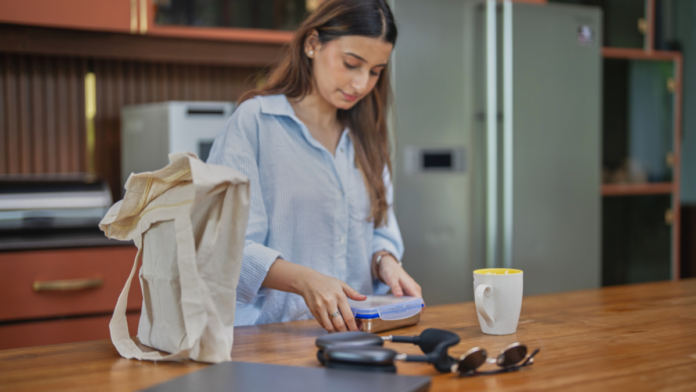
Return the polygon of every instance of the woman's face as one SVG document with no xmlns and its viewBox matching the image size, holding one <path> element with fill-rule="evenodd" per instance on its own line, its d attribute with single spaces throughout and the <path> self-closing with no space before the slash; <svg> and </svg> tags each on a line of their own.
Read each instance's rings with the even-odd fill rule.
<svg viewBox="0 0 696 392">
<path fill-rule="evenodd" d="M 306 54 L 312 59 L 315 85 L 320 95 L 328 102 L 337 108 L 345 110 L 352 108 L 355 104 L 371 92 L 386 66 L 394 45 L 380 39 L 361 36 L 344 36 L 322 44 L 316 39 L 309 39 L 305 49 Z"/>
</svg>

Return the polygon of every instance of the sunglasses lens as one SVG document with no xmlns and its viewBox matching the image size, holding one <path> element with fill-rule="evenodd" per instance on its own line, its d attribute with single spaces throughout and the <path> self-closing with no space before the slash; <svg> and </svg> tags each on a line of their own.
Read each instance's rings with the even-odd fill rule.
<svg viewBox="0 0 696 392">
<path fill-rule="evenodd" d="M 527 353 L 527 347 L 523 345 L 515 345 L 504 350 L 499 356 L 496 363 L 500 366 L 505 367 L 514 365 L 522 361 L 526 357 Z"/>
<path fill-rule="evenodd" d="M 477 350 L 471 351 L 463 355 L 460 359 L 458 363 L 458 369 L 460 372 L 464 372 L 477 369 L 479 367 L 486 361 L 487 353 L 484 349 L 478 349 Z"/>
</svg>

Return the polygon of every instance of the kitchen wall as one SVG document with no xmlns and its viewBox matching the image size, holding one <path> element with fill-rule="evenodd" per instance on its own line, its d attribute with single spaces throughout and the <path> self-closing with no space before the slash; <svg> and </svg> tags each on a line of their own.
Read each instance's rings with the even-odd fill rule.
<svg viewBox="0 0 696 392">
<path fill-rule="evenodd" d="M 124 105 L 172 100 L 215 101 L 235 101 L 245 91 L 254 87 L 259 67 L 248 67 L 109 59 L 94 59 L 86 57 L 50 56 L 0 52 L 0 148 L 0 174 L 85 172 L 90 169 L 85 114 L 85 74 L 92 71 L 96 77 L 96 100 L 97 108 L 94 126 L 93 164 L 95 172 L 107 179 L 116 200 L 120 194 L 120 110 Z"/>
</svg>

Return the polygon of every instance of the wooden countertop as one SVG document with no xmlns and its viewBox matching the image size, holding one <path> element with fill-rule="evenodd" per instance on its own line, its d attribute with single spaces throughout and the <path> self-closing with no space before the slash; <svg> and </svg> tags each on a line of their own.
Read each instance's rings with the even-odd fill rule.
<svg viewBox="0 0 696 392">
<path fill-rule="evenodd" d="M 414 335 L 429 327 L 453 330 L 461 336 L 463 342 L 449 351 L 455 358 L 473 346 L 480 346 L 494 353 L 510 343 L 517 341 L 527 344 L 530 349 L 541 348 L 534 365 L 518 372 L 469 378 L 457 378 L 451 374 L 439 374 L 430 364 L 398 363 L 398 374 L 433 376 L 432 391 L 496 390 L 501 391 L 533 390 L 538 391 L 613 391 L 696 390 L 696 278 L 680 281 L 633 285 L 524 298 L 520 323 L 516 334 L 507 336 L 487 336 L 480 331 L 473 303 L 428 307 L 419 325 L 392 332 L 399 335 Z M 27 390 L 116 391 L 139 390 L 208 365 L 191 362 L 179 363 L 154 363 L 121 359 L 108 340 L 0 351 L 0 390 L 23 391 Z M 314 320 L 235 328 L 233 360 L 316 367 L 314 339 L 324 333 Z M 418 348 L 410 345 L 386 343 L 402 352 L 418 354 Z"/>
</svg>

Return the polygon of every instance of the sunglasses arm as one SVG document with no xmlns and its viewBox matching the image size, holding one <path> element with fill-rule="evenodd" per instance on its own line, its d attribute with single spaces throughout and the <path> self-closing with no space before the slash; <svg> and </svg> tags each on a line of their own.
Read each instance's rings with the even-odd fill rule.
<svg viewBox="0 0 696 392">
<path fill-rule="evenodd" d="M 389 335 L 391 336 L 385 336 L 381 338 L 385 341 L 389 341 L 397 343 L 410 343 L 417 344 L 419 336 L 395 336 Z"/>
<path fill-rule="evenodd" d="M 394 358 L 395 361 L 414 362 L 424 362 L 429 363 L 432 359 L 425 355 L 409 355 L 402 353 L 401 354 L 397 354 Z"/>
<path fill-rule="evenodd" d="M 539 348 L 532 352 L 527 358 L 521 365 L 521 366 L 525 366 L 529 364 L 529 365 L 533 364 L 534 360 L 534 356 L 541 350 Z"/>
</svg>

